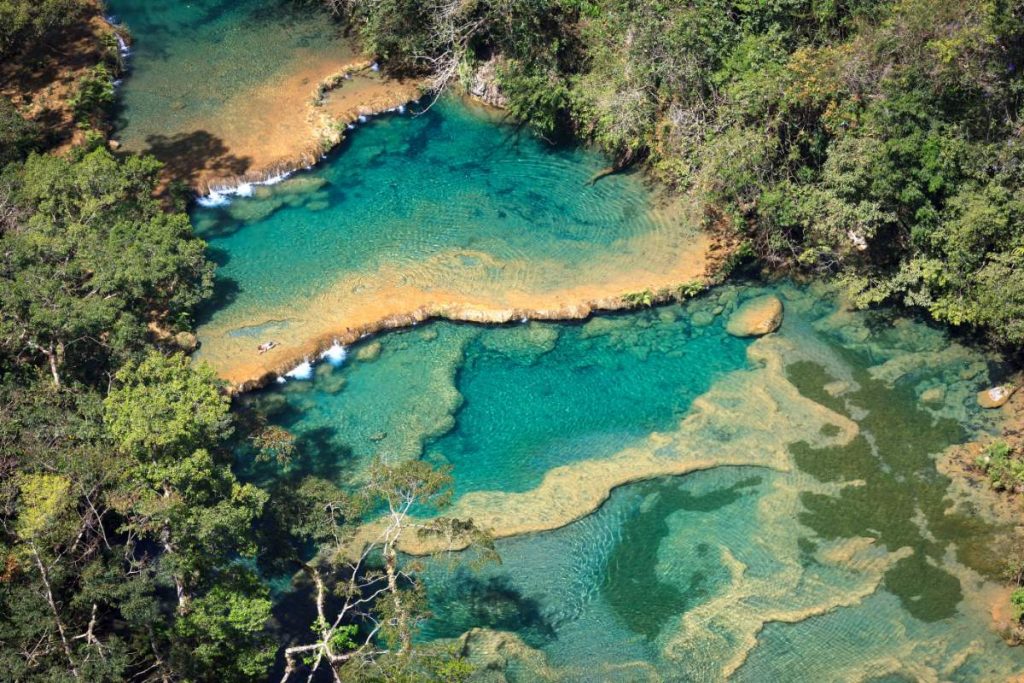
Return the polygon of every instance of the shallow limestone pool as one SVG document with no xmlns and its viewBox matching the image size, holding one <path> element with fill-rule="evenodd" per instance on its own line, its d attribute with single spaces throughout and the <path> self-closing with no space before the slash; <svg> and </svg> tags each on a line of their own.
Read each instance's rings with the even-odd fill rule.
<svg viewBox="0 0 1024 683">
<path fill-rule="evenodd" d="M 492 113 L 448 98 L 368 121 L 319 167 L 273 186 L 252 188 L 253 195 L 195 209 L 193 220 L 219 264 L 219 297 L 198 331 L 203 345 L 199 354 L 231 382 L 240 383 L 278 371 L 329 344 L 335 335 L 350 338 L 387 320 L 432 314 L 464 319 L 555 313 L 632 292 L 678 287 L 703 275 L 707 240 L 677 207 L 665 206 L 637 174 L 623 174 L 589 182 L 609 162 L 599 154 L 581 149 L 555 149 L 529 134 L 498 122 Z M 259 355 L 255 348 L 266 340 L 278 344 L 271 352 Z"/>
<path fill-rule="evenodd" d="M 974 391 L 1000 374 L 1000 364 L 922 324 L 884 313 L 849 313 L 826 290 L 782 284 L 766 290 L 783 297 L 787 316 L 779 333 L 753 342 L 726 335 L 723 322 L 739 302 L 766 292 L 763 286 L 727 286 L 688 303 L 564 324 L 538 322 L 492 328 L 439 322 L 369 340 L 352 348 L 341 366 L 318 365 L 311 381 L 294 381 L 250 397 L 297 434 L 309 468 L 354 483 L 370 457 L 423 458 L 453 466 L 456 496 L 448 515 L 470 516 L 496 530 L 502 563 L 477 572 L 453 568 L 447 560 L 427 561 L 433 613 L 422 638 L 455 638 L 473 628 L 469 650 L 481 665 L 500 660 L 510 679 L 619 680 L 875 680 L 999 680 L 1024 667 L 1024 652 L 1006 647 L 990 627 L 988 611 L 999 585 L 984 578 L 998 569 L 988 547 L 996 527 L 976 514 L 969 500 L 956 499 L 934 461 L 945 448 L 993 425 L 974 403 Z M 944 400 L 924 404 L 921 393 L 942 386 Z"/>
<path fill-rule="evenodd" d="M 667 204 L 636 175 L 620 174 L 590 182 L 609 161 L 583 149 L 556 149 L 460 101 L 444 99 L 366 121 L 322 165 L 270 187 L 242 187 L 241 196 L 196 207 L 192 216 L 219 267 L 216 299 L 202 316 L 200 356 L 232 382 L 245 382 L 309 357 L 291 379 L 245 396 L 298 437 L 298 456 L 287 473 L 267 462 L 244 474 L 263 480 L 314 473 L 354 487 L 371 458 L 421 458 L 453 468 L 455 497 L 447 514 L 471 518 L 493 530 L 503 562 L 472 573 L 435 558 L 424 561 L 433 615 L 419 636 L 425 640 L 463 638 L 482 679 L 602 681 L 613 680 L 1004 680 L 1024 670 L 1024 650 L 1007 648 L 990 628 L 989 604 L 1001 598 L 990 542 L 997 530 L 935 467 L 943 449 L 996 426 L 974 403 L 975 391 L 1001 379 L 998 361 L 951 341 L 943 332 L 887 312 L 853 313 L 826 288 L 746 284 L 719 287 L 689 302 L 565 323 L 517 322 L 493 327 L 437 321 L 371 337 L 314 364 L 336 335 L 358 334 L 382 321 L 413 322 L 417 311 L 457 318 L 499 317 L 508 312 L 586 313 L 577 306 L 648 289 L 675 288 L 703 275 L 707 245 L 685 208 Z M 252 167 L 237 145 L 288 123 L 280 110 L 257 106 L 263 118 L 240 116 L 299 73 L 295 98 L 305 98 L 304 64 L 339 65 L 351 56 L 329 22 L 298 11 L 292 3 L 112 0 L 111 7 L 136 33 L 131 76 L 122 89 L 122 141 L 128 150 L 161 149 L 187 173 L 214 163 L 228 176 Z M 742 301 L 768 292 L 782 297 L 786 313 L 780 332 L 755 341 L 725 334 L 724 322 Z M 279 346 L 260 356 L 256 346 L 271 339 Z"/>
<path fill-rule="evenodd" d="M 340 71 L 358 57 L 352 44 L 325 11 L 315 12 L 315 5 L 282 0 L 190 0 L 186 2 L 154 2 L 150 0 L 106 0 L 107 11 L 131 37 L 130 52 L 125 59 L 128 72 L 120 86 L 116 136 L 123 149 L 154 154 L 168 165 L 176 179 L 192 186 L 264 171 L 296 158 L 317 143 L 308 106 L 318 82 Z"/>
</svg>

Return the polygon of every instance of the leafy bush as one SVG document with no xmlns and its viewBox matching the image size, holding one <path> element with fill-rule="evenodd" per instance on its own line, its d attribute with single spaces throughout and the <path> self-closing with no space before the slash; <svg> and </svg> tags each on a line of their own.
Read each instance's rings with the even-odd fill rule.
<svg viewBox="0 0 1024 683">
<path fill-rule="evenodd" d="M 1024 617 L 1024 588 L 1017 588 L 1011 595 L 1011 602 L 1014 612 L 1014 617 L 1019 623 Z"/>
<path fill-rule="evenodd" d="M 976 460 L 976 465 L 989 476 L 990 483 L 995 490 L 1008 490 L 1013 491 L 1024 488 L 1024 460 L 1017 457 L 1013 448 L 1004 441 L 996 441 L 989 445 L 983 454 Z"/>
<path fill-rule="evenodd" d="M 103 115 L 115 101 L 115 92 L 112 73 L 106 64 L 100 63 L 94 67 L 79 80 L 76 93 L 71 100 L 71 106 L 77 120 L 83 122 L 91 122 Z"/>
<path fill-rule="evenodd" d="M 8 55 L 19 50 L 31 47 L 33 43 L 42 39 L 53 29 L 70 25 L 78 19 L 84 5 L 83 0 L 0 0 L 0 56 Z"/>
</svg>

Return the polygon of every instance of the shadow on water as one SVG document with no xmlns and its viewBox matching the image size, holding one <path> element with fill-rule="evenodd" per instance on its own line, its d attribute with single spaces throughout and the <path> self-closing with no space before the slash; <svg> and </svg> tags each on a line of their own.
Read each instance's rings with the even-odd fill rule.
<svg viewBox="0 0 1024 683">
<path fill-rule="evenodd" d="M 223 267 L 230 261 L 231 255 L 229 251 L 225 249 L 208 245 L 206 249 L 206 253 L 208 260 L 212 261 L 217 267 Z"/>
<path fill-rule="evenodd" d="M 539 601 L 525 596 L 515 588 L 507 577 L 501 576 L 482 577 L 465 568 L 460 566 L 445 583 L 445 588 L 431 599 L 432 620 L 430 638 L 454 638 L 475 627 L 514 632 L 532 647 L 540 647 L 556 638 L 554 628 L 543 612 Z"/>
<path fill-rule="evenodd" d="M 236 300 L 241 290 L 238 281 L 232 278 L 215 275 L 212 295 L 200 305 L 195 315 L 197 328 L 210 321 L 214 313 L 226 307 Z M 220 266 L 224 264 L 218 262 L 215 255 L 211 254 L 211 259 Z"/>
</svg>

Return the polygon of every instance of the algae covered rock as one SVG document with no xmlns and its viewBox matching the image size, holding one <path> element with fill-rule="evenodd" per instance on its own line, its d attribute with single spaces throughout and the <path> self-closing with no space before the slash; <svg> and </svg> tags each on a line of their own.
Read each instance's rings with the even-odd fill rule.
<svg viewBox="0 0 1024 683">
<path fill-rule="evenodd" d="M 705 311 L 701 310 L 694 313 L 691 318 L 691 322 L 694 326 L 701 327 L 705 327 L 712 324 L 714 321 L 714 315 L 709 311 Z"/>
<path fill-rule="evenodd" d="M 355 354 L 355 358 L 360 361 L 366 362 L 375 360 L 379 357 L 382 349 L 382 345 L 380 341 L 374 341 L 370 343 L 359 347 Z"/>
<path fill-rule="evenodd" d="M 1016 390 L 1016 387 L 1008 385 L 1003 385 L 990 388 L 979 392 L 977 396 L 977 402 L 983 408 L 992 409 L 1001 407 L 1007 402 Z"/>
<path fill-rule="evenodd" d="M 764 295 L 745 302 L 731 315 L 726 326 L 727 333 L 739 337 L 761 336 L 776 331 L 781 324 L 783 317 L 783 305 L 781 300 L 773 295 Z"/>
</svg>

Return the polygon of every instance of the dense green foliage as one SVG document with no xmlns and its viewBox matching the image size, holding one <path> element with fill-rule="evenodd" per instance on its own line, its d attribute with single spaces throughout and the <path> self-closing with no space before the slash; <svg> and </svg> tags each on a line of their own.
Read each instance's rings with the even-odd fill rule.
<svg viewBox="0 0 1024 683">
<path fill-rule="evenodd" d="M 120 163 L 101 148 L 71 160 L 48 156 L 31 156 L 24 165 L 8 175 L 0 200 L 6 219 L 0 239 L 2 250 L 0 273 L 0 346 L 18 358 L 46 357 L 55 383 L 61 384 L 68 370 L 82 380 L 94 380 L 143 347 L 148 322 L 178 327 L 187 325 L 191 308 L 212 290 L 212 267 L 205 259 L 203 242 L 192 238 L 187 215 L 165 213 L 151 195 L 159 165 L 154 160 L 132 157 Z"/>
<path fill-rule="evenodd" d="M 378 469 L 378 485 L 358 504 L 340 504 L 346 497 L 335 484 L 315 477 L 281 484 L 276 495 L 234 476 L 235 456 L 287 467 L 297 448 L 287 431 L 263 427 L 257 415 L 241 420 L 212 370 L 185 357 L 175 346 L 189 328 L 193 308 L 211 292 L 212 269 L 185 213 L 166 210 L 153 198 L 159 166 L 153 159 L 129 156 L 119 159 L 100 147 L 75 149 L 65 158 L 33 154 L 8 166 L 0 181 L 0 667 L 11 680 L 159 680 L 226 681 L 265 680 L 288 641 L 274 636 L 268 576 L 284 576 L 304 567 L 332 585 L 354 580 L 376 588 L 379 566 L 358 566 L 354 572 L 328 562 L 306 565 L 313 544 L 338 548 L 361 522 L 360 512 L 375 509 L 399 488 L 422 482 L 424 495 L 436 495 L 448 480 L 428 470 Z M 379 595 L 333 623 L 327 643 L 344 658 L 323 663 L 339 670 L 354 657 L 393 680 L 435 678 L 462 665 L 445 652 L 389 657 L 376 645 L 386 637 L 408 645 L 422 609 L 421 590 L 401 567 L 393 548 L 386 565 L 394 579 Z M 363 627 L 373 614 L 395 622 L 378 633 Z M 295 674 L 307 665 L 294 662 Z"/>
<path fill-rule="evenodd" d="M 1016 492 L 1024 490 L 1024 461 L 1011 445 L 1001 440 L 989 444 L 985 451 L 977 460 L 976 464 L 989 478 L 990 483 L 993 488 L 1001 491 L 1006 490 Z"/>
<path fill-rule="evenodd" d="M 861 305 L 890 301 L 926 309 L 936 320 L 988 330 L 997 342 L 1024 343 L 1024 224 L 1022 220 L 1020 115 L 1024 58 L 1024 9 L 1004 0 L 852 0 L 845 2 L 714 0 L 647 2 L 635 0 L 534 0 L 512 3 L 495 0 L 378 3 L 355 0 L 342 4 L 370 46 L 397 71 L 452 72 L 451 59 L 459 61 L 458 73 L 467 83 L 478 64 L 497 55 L 497 76 L 511 112 L 550 136 L 557 126 L 605 148 L 623 164 L 647 157 L 651 171 L 705 205 L 709 223 L 735 229 L 765 264 L 837 275 Z"/>
<path fill-rule="evenodd" d="M 83 0 L 0 0 L 0 57 L 31 46 L 55 29 L 72 24 L 81 14 L 84 4 Z"/>
<path fill-rule="evenodd" d="M 0 406 L 1 501 L 0 662 L 14 680 L 120 680 L 144 674 L 204 679 L 216 668 L 222 681 L 266 670 L 276 649 L 264 633 L 270 610 L 266 587 L 236 559 L 255 552 L 253 522 L 262 513 L 266 494 L 236 480 L 230 469 L 231 407 L 211 371 L 148 342 L 147 325 L 187 328 L 192 307 L 210 292 L 212 270 L 185 214 L 165 212 L 152 197 L 158 165 L 149 159 L 131 157 L 118 161 L 102 149 L 76 151 L 68 158 L 35 155 L 7 169 L 0 191 Z"/>
<path fill-rule="evenodd" d="M 0 169 L 9 163 L 20 160 L 40 145 L 42 141 L 42 131 L 38 125 L 25 119 L 11 103 L 8 99 L 0 97 Z"/>
<path fill-rule="evenodd" d="M 450 480 L 420 462 L 397 468 L 377 467 L 371 484 L 352 497 L 327 480 L 309 477 L 294 482 L 284 475 L 273 493 L 237 479 L 231 468 L 236 454 L 288 470 L 297 448 L 287 431 L 263 427 L 257 415 L 239 420 L 213 371 L 176 351 L 166 329 L 187 331 L 192 308 L 210 292 L 211 268 L 185 214 L 163 211 L 152 198 L 158 165 L 147 158 L 115 159 L 102 149 L 74 152 L 69 159 L 35 155 L 9 168 L 0 189 L 0 526 L 0 667 L 15 680 L 265 680 L 287 642 L 271 634 L 272 604 L 266 579 L 303 569 L 353 605 L 328 623 L 309 624 L 321 639 L 307 646 L 316 658 L 288 657 L 289 676 L 321 664 L 345 678 L 393 680 L 463 680 L 468 665 L 446 651 L 411 652 L 411 638 L 423 610 L 422 586 L 400 564 L 392 539 L 369 564 L 332 561 L 362 522 L 361 513 L 390 505 L 410 504 L 441 495 Z M 307 564 L 310 547 L 327 548 L 321 559 Z M 362 587 L 379 597 L 363 600 L 352 587 Z M 321 610 L 334 609 L 319 591 L 315 595 Z M 358 673 L 346 673 L 347 663 L 359 661 Z"/>
</svg>

